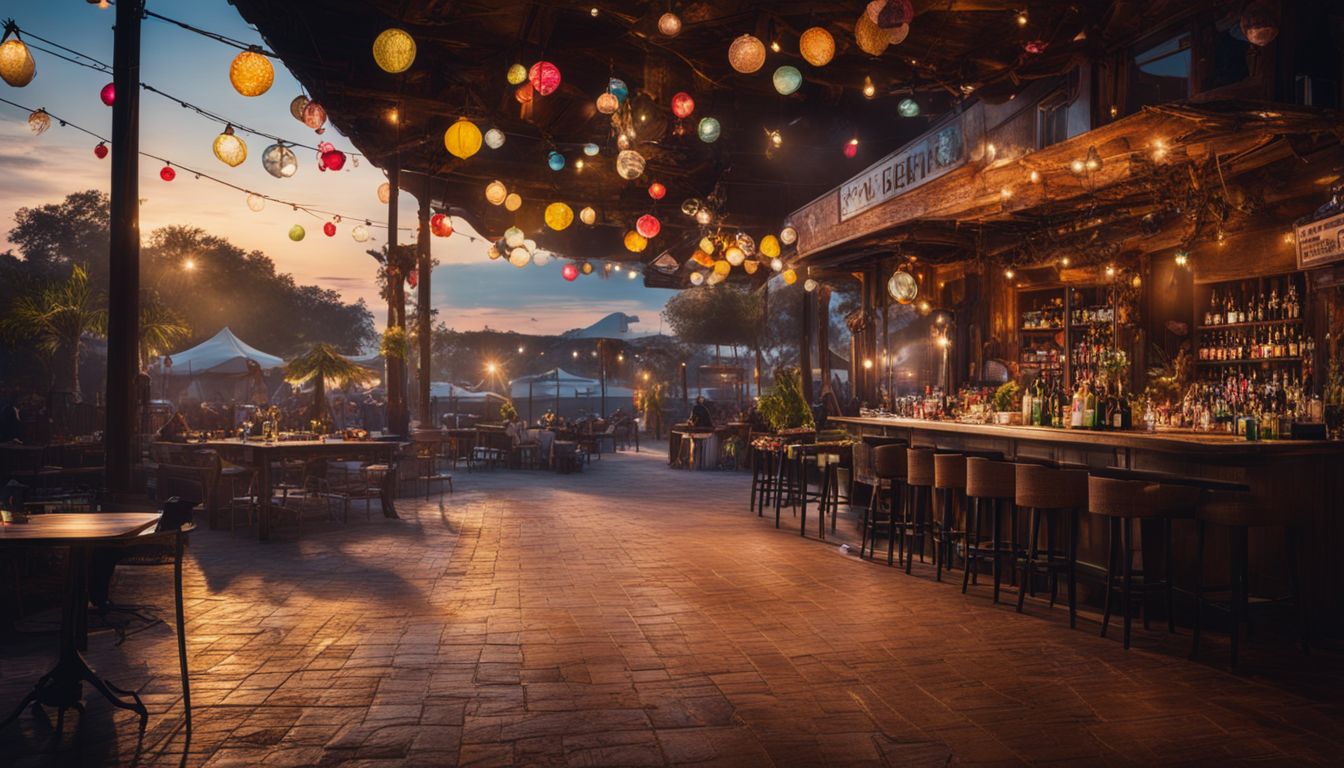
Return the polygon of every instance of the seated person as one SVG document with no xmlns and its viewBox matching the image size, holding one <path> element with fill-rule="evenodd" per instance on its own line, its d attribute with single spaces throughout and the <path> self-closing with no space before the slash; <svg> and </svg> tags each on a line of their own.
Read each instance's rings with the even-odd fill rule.
<svg viewBox="0 0 1344 768">
<path fill-rule="evenodd" d="M 181 411 L 177 411 L 158 431 L 155 437 L 156 441 L 183 443 L 187 442 L 187 435 L 189 428 L 185 416 Z"/>
<path fill-rule="evenodd" d="M 510 438 L 512 445 L 517 446 L 531 442 L 530 441 L 526 422 L 519 417 L 515 416 L 505 427 L 505 434 Z"/>
<path fill-rule="evenodd" d="M 691 415 L 689 423 L 692 427 L 704 429 L 714 429 L 714 424 L 712 415 L 703 396 L 698 396 L 692 409 Z"/>
</svg>

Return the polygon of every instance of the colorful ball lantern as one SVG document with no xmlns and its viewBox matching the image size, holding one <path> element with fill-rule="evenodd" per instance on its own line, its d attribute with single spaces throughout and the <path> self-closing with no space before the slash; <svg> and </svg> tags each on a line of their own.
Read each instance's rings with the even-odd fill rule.
<svg viewBox="0 0 1344 768">
<path fill-rule="evenodd" d="M 754 275 L 761 265 L 761 262 L 754 260 L 747 260 L 742 266 L 747 275 Z"/>
<path fill-rule="evenodd" d="M 504 133 L 500 130 L 496 128 L 491 128 L 484 133 L 483 141 L 485 145 L 493 150 L 498 149 L 504 145 L 506 138 Z"/>
<path fill-rule="evenodd" d="M 498 260 L 503 255 L 497 244 L 492 244 L 487 251 L 487 257 L 492 261 Z"/>
<path fill-rule="evenodd" d="M 730 46 L 728 53 L 728 60 L 733 69 L 741 74 L 753 74 L 763 66 L 766 56 L 766 49 L 761 40 L 750 34 L 743 34 L 734 40 Z"/>
<path fill-rule="evenodd" d="M 842 150 L 842 154 L 849 159 L 854 159 L 857 155 L 858 147 L 858 143 L 857 139 L 852 139 L 845 144 Z"/>
<path fill-rule="evenodd" d="M 520 63 L 514 63 L 507 70 L 506 78 L 508 83 L 515 86 L 520 85 L 527 80 L 528 75 L 528 71 L 526 67 Z"/>
<path fill-rule="evenodd" d="M 834 39 L 830 32 L 822 27 L 811 27 L 803 32 L 800 38 L 800 55 L 811 65 L 817 67 L 825 66 L 832 61 L 836 48 Z"/>
<path fill-rule="evenodd" d="M 797 238 L 797 232 L 795 228 L 791 226 L 786 226 L 781 229 L 779 237 L 780 241 L 786 246 L 795 244 Z"/>
<path fill-rule="evenodd" d="M 580 270 L 581 269 L 582 274 L 587 275 L 591 275 L 594 269 L 592 263 L 586 261 L 582 263 Z"/>
<path fill-rule="evenodd" d="M 659 182 L 653 182 L 648 188 L 648 193 L 651 199 L 656 200 L 662 200 L 666 195 L 667 191 L 665 185 Z"/>
<path fill-rule="evenodd" d="M 363 243 L 368 241 L 371 236 L 367 227 L 363 225 L 356 225 L 351 232 L 352 239 L 359 243 Z"/>
<path fill-rule="evenodd" d="M 115 101 L 115 87 L 114 83 L 110 82 L 103 86 L 99 93 L 100 100 L 107 106 L 112 107 Z"/>
<path fill-rule="evenodd" d="M 544 220 L 547 226 L 556 231 L 563 231 L 571 225 L 574 219 L 574 212 L 570 206 L 562 202 L 553 202 L 547 206 L 544 212 Z"/>
<path fill-rule="evenodd" d="M 508 228 L 504 234 L 504 242 L 510 248 L 515 248 L 522 245 L 525 239 L 525 233 L 519 228 L 514 226 Z"/>
<path fill-rule="evenodd" d="M 529 70 L 528 79 L 533 88 L 538 95 L 547 96 L 557 90 L 561 83 L 561 72 L 552 62 L 541 61 L 534 64 Z"/>
<path fill-rule="evenodd" d="M 213 152 L 217 159 L 231 167 L 236 167 L 246 160 L 247 150 L 245 142 L 235 135 L 233 127 L 229 124 L 224 131 L 213 141 Z"/>
<path fill-rule="evenodd" d="M 485 197 L 490 204 L 498 206 L 503 204 L 508 194 L 506 186 L 500 180 L 495 180 L 486 185 L 485 191 Z"/>
<path fill-rule="evenodd" d="M 520 245 L 511 249 L 509 255 L 509 263 L 519 269 L 525 268 L 531 261 L 531 255 L 526 248 Z"/>
<path fill-rule="evenodd" d="M 262 157 L 262 163 L 265 170 L 275 178 L 290 178 L 296 174 L 298 167 L 298 161 L 294 152 L 282 143 L 278 143 L 268 146 L 264 151 Z"/>
<path fill-rule="evenodd" d="M 324 126 L 327 120 L 327 114 L 323 106 L 319 103 L 315 101 L 310 101 L 304 106 L 302 121 L 305 125 L 319 133 L 325 131 Z"/>
<path fill-rule="evenodd" d="M 170 165 L 166 165 L 160 170 L 159 174 L 161 179 L 166 182 L 170 182 L 174 180 L 176 176 L 176 171 Z"/>
<path fill-rule="evenodd" d="M 384 71 L 391 74 L 403 73 L 411 67 L 416 57 L 417 49 L 416 43 L 409 33 L 399 28 L 388 28 L 379 34 L 375 39 L 372 46 L 372 53 L 376 64 Z"/>
<path fill-rule="evenodd" d="M 572 263 L 566 263 L 562 268 L 561 273 L 563 278 L 567 281 L 572 282 L 576 280 L 579 275 L 579 269 Z"/>
<path fill-rule="evenodd" d="M 669 11 L 660 16 L 657 24 L 660 34 L 669 38 L 678 36 L 682 29 L 682 21 L 676 14 Z"/>
<path fill-rule="evenodd" d="M 694 112 L 695 104 L 693 97 L 689 94 L 685 92 L 679 92 L 673 96 L 671 104 L 673 113 L 677 118 L 682 119 L 688 118 Z"/>
<path fill-rule="evenodd" d="M 451 220 L 446 214 L 440 213 L 431 216 L 430 223 L 430 228 L 431 232 L 434 236 L 443 238 L 450 237 L 454 231 Z"/>
<path fill-rule="evenodd" d="M 591 226 L 596 222 L 596 211 L 591 207 L 585 206 L 579 213 L 580 220 L 583 224 Z"/>
<path fill-rule="evenodd" d="M 557 151 L 553 150 L 548 153 L 547 160 L 548 167 L 553 171 L 559 171 L 563 170 L 566 164 L 566 159 L 564 155 Z"/>
<path fill-rule="evenodd" d="M 325 170 L 338 171 L 342 169 L 346 161 L 346 157 L 345 153 L 336 149 L 332 144 L 325 142 L 319 143 L 319 152 L 320 170 Z"/>
<path fill-rule="evenodd" d="M 608 85 L 608 92 L 615 96 L 621 104 L 628 98 L 629 92 L 628 86 L 622 79 L 616 78 L 610 78 Z"/>
<path fill-rule="evenodd" d="M 891 38 L 886 31 L 873 22 L 866 13 L 860 13 L 858 20 L 854 22 L 854 42 L 858 44 L 859 49 L 870 56 L 881 56 L 891 44 Z"/>
<path fill-rule="evenodd" d="M 784 264 L 781 258 L 776 257 L 772 259 L 769 264 L 772 270 L 777 273 L 782 271 L 784 267 Z"/>
<path fill-rule="evenodd" d="M 698 248 L 706 254 L 713 254 L 716 248 L 713 240 L 706 236 L 707 237 L 702 237 L 698 244 Z"/>
<path fill-rule="evenodd" d="M 27 122 L 30 131 L 35 135 L 40 135 L 50 128 L 51 121 L 50 116 L 42 107 L 30 113 Z"/>
<path fill-rule="evenodd" d="M 618 155 L 616 163 L 617 172 L 623 179 L 632 180 L 643 174 L 645 167 L 645 159 L 635 150 L 622 150 Z"/>
<path fill-rule="evenodd" d="M 265 198 L 254 193 L 249 193 L 246 198 L 246 204 L 249 209 L 254 212 L 259 212 L 263 210 L 265 206 Z"/>
<path fill-rule="evenodd" d="M 505 209 L 510 212 L 515 212 L 521 208 L 523 202 L 521 196 L 516 193 L 509 193 L 506 198 L 504 204 Z"/>
<path fill-rule="evenodd" d="M 619 101 L 616 96 L 609 92 L 605 92 L 596 99 L 596 108 L 601 114 L 610 115 L 614 113 L 619 107 Z"/>
<path fill-rule="evenodd" d="M 798 91 L 803 81 L 802 74 L 797 68 L 790 65 L 785 65 L 778 68 L 772 76 L 772 82 L 777 92 L 782 95 L 790 95 Z"/>
<path fill-rule="evenodd" d="M 705 277 L 703 273 L 696 270 L 689 275 L 689 282 L 694 286 L 699 286 L 703 285 L 705 281 Z"/>
<path fill-rule="evenodd" d="M 0 78 L 13 87 L 18 88 L 25 87 L 34 79 L 36 70 L 35 62 L 27 45 L 16 35 L 0 44 Z"/>
<path fill-rule="evenodd" d="M 785 284 L 791 286 L 797 282 L 797 273 L 792 269 L 786 269 L 780 274 Z"/>
<path fill-rule="evenodd" d="M 661 230 L 661 223 L 654 215 L 647 214 L 640 217 L 636 223 L 636 231 L 642 236 L 649 239 L 657 237 Z"/>
<path fill-rule="evenodd" d="M 917 101 L 910 97 L 906 97 L 899 102 L 897 108 L 898 112 L 902 117 L 911 118 L 919 116 L 921 109 Z"/>
<path fill-rule="evenodd" d="M 746 259 L 746 255 L 742 249 L 734 245 L 727 248 L 724 252 L 724 258 L 730 266 L 741 266 Z"/>
<path fill-rule="evenodd" d="M 467 159 L 476 154 L 482 145 L 483 140 L 482 133 L 476 125 L 464 117 L 460 117 L 456 122 L 445 131 L 444 138 L 445 147 L 450 154 L 461 159 Z"/>
<path fill-rule="evenodd" d="M 914 10 L 911 0 L 874 0 L 866 6 L 866 13 L 872 22 L 883 28 L 892 28 L 908 24 L 914 17 Z"/>
<path fill-rule="evenodd" d="M 588 143 L 583 146 L 583 151 L 585 155 L 590 157 L 599 155 L 600 147 L 595 143 Z"/>
<path fill-rule="evenodd" d="M 268 91 L 274 82 L 274 68 L 269 58 L 254 48 L 240 52 L 232 61 L 229 71 L 229 80 L 234 89 L 240 94 L 246 97 L 256 97 Z"/>
<path fill-rule="evenodd" d="M 714 262 L 713 267 L 714 274 L 718 275 L 722 278 L 726 278 L 730 273 L 733 265 L 727 260 L 719 260 Z"/>
<path fill-rule="evenodd" d="M 712 117 L 705 117 L 700 120 L 697 129 L 697 134 L 701 141 L 705 143 L 713 143 L 718 140 L 721 134 L 721 127 L 719 121 Z"/>
<path fill-rule="evenodd" d="M 804 281 L 804 290 L 807 292 L 814 292 L 819 286 L 818 282 L 815 279 L 809 278 Z"/>
<path fill-rule="evenodd" d="M 290 229 L 288 233 L 289 238 L 293 241 L 296 242 L 302 241 L 306 235 L 306 231 L 301 225 L 295 224 Z"/>
<path fill-rule="evenodd" d="M 337 227 L 335 223 L 331 221 L 323 223 L 323 232 L 326 237 L 334 237 L 337 232 Z"/>
<path fill-rule="evenodd" d="M 647 238 L 636 231 L 628 231 L 624 237 L 624 245 L 627 250 L 633 253 L 638 253 L 642 252 L 647 248 L 648 242 Z"/>
<path fill-rule="evenodd" d="M 383 182 L 377 189 L 377 198 L 381 204 L 389 204 L 391 197 L 391 186 L 389 182 Z"/>
<path fill-rule="evenodd" d="M 304 122 L 304 110 L 310 102 L 308 98 L 304 95 L 300 95 L 291 100 L 289 108 L 291 114 L 297 121 Z"/>
<path fill-rule="evenodd" d="M 1269 45 L 1276 39 L 1279 31 L 1275 10 L 1261 0 L 1256 0 L 1246 6 L 1242 12 L 1239 24 L 1241 33 L 1249 43 L 1261 47 Z"/>
<path fill-rule="evenodd" d="M 518 103 L 526 105 L 532 102 L 534 95 L 534 89 L 530 83 L 524 82 L 515 89 L 515 98 Z"/>
<path fill-rule="evenodd" d="M 736 246 L 741 249 L 746 256 L 754 256 L 756 252 L 757 247 L 754 239 L 744 232 L 738 232 L 735 238 Z"/>
<path fill-rule="evenodd" d="M 781 252 L 780 241 L 773 235 L 766 235 L 761 240 L 759 246 L 759 251 L 761 255 L 769 258 L 773 258 L 779 256 Z"/>
</svg>

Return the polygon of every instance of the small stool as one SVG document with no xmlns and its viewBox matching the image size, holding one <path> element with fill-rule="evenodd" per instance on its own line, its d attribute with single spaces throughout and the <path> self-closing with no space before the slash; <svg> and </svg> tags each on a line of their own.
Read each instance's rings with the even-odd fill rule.
<svg viewBox="0 0 1344 768">
<path fill-rule="evenodd" d="M 965 504 L 966 474 L 966 456 L 959 453 L 939 453 L 934 456 L 934 487 L 936 507 L 931 525 L 935 548 L 936 580 L 941 581 L 943 568 L 951 568 L 957 539 L 963 538 L 963 533 L 956 529 L 955 506 L 964 510 Z"/>
<path fill-rule="evenodd" d="M 751 452 L 753 475 L 750 500 L 751 507 L 757 511 L 758 517 L 762 517 L 766 504 L 771 503 L 775 487 L 776 463 L 780 460 L 781 452 L 776 450 L 756 449 Z"/>
<path fill-rule="evenodd" d="M 1078 469 L 1059 469 L 1028 463 L 1016 463 L 1015 468 L 1015 502 L 1018 508 L 1030 510 L 1025 550 L 1016 556 L 1020 577 L 1018 588 L 1017 611 L 1022 612 L 1027 592 L 1033 591 L 1032 576 L 1039 572 L 1048 576 L 1051 607 L 1056 600 L 1059 571 L 1066 574 L 1070 627 L 1076 627 L 1076 575 L 1079 510 L 1087 508 L 1088 499 L 1088 472 Z M 1061 550 L 1055 546 L 1055 530 L 1062 517 L 1067 519 L 1067 546 Z M 1043 521 L 1046 527 L 1046 545 L 1043 552 L 1039 546 L 1039 530 Z"/>
<path fill-rule="evenodd" d="M 907 475 L 907 463 L 906 448 L 902 445 L 881 445 L 873 449 L 873 471 L 875 484 L 863 517 L 860 555 L 862 559 L 864 548 L 868 549 L 870 558 L 875 552 L 879 513 L 882 507 L 882 498 L 884 487 L 888 492 L 887 513 L 885 523 L 888 535 L 888 565 L 893 565 L 894 549 L 897 533 L 897 506 L 902 499 L 903 491 L 902 487 Z"/>
<path fill-rule="evenodd" d="M 1229 592 L 1226 608 L 1231 615 L 1231 667 L 1238 664 L 1241 629 L 1244 623 L 1249 629 L 1249 529 L 1278 527 L 1284 529 L 1289 596 L 1283 599 L 1261 602 L 1257 608 L 1272 603 L 1292 602 L 1298 615 L 1300 642 L 1304 653 L 1309 653 L 1309 626 L 1304 604 L 1300 596 L 1297 567 L 1297 520 L 1285 509 L 1271 508 L 1247 493 L 1215 492 L 1208 495 L 1196 511 L 1197 536 L 1196 579 L 1194 592 L 1195 604 L 1191 658 L 1198 654 L 1201 629 L 1201 610 L 1207 602 L 1203 594 L 1210 591 Z M 1223 587 L 1206 587 L 1201 583 L 1206 528 L 1210 523 L 1230 529 L 1230 585 Z"/>
<path fill-rule="evenodd" d="M 924 545 L 925 535 L 929 528 L 929 520 L 932 516 L 932 498 L 935 479 L 934 450 L 930 448 L 908 448 L 907 453 L 907 474 L 905 491 L 907 498 L 901 525 L 903 546 L 908 540 L 909 548 L 904 547 L 905 573 L 910 574 L 915 550 L 915 543 L 917 538 L 920 561 L 924 562 Z"/>
<path fill-rule="evenodd" d="M 1005 557 L 1011 561 L 1016 555 L 1017 510 L 1014 504 L 1016 493 L 1016 472 L 1013 464 L 979 457 L 967 457 L 966 462 L 966 492 L 968 507 L 964 536 L 966 544 L 962 591 L 964 595 L 973 581 L 978 582 L 979 561 L 988 553 L 992 560 L 993 588 L 993 601 L 998 604 L 1002 579 L 1002 562 Z M 990 548 L 981 544 L 982 516 L 988 506 L 992 528 Z M 1002 541 L 1002 517 L 1006 507 L 1009 514 L 1010 543 L 1006 548 Z"/>
</svg>

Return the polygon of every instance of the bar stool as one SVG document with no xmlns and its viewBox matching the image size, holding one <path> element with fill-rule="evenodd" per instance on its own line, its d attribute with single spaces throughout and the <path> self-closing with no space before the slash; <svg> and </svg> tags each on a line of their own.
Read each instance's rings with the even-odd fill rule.
<svg viewBox="0 0 1344 768">
<path fill-rule="evenodd" d="M 878 518 L 882 505 L 883 488 L 888 490 L 888 502 L 885 523 L 888 534 L 888 566 L 892 565 L 897 534 L 897 507 L 901 502 L 904 491 L 903 487 L 907 474 L 907 461 L 906 448 L 902 445 L 881 445 L 873 449 L 873 469 L 875 484 L 863 517 L 860 558 L 867 547 L 871 558 L 874 554 L 879 522 Z"/>
<path fill-rule="evenodd" d="M 801 504 L 800 523 L 800 535 L 806 535 L 808 504 L 810 500 L 816 502 L 818 511 L 819 539 L 826 540 L 826 516 L 829 508 L 832 516 L 832 530 L 834 530 L 839 503 L 837 466 L 840 458 L 836 449 L 811 445 L 801 445 L 795 451 L 796 475 L 799 479 L 799 500 Z M 814 492 L 808 482 L 809 471 L 815 467 L 817 479 L 817 488 Z"/>
<path fill-rule="evenodd" d="M 968 505 L 964 536 L 966 542 L 962 592 L 966 593 L 973 579 L 977 584 L 979 562 L 987 553 L 992 559 L 993 589 L 993 602 L 998 604 L 1002 578 L 1002 560 L 1006 557 L 1012 560 L 1016 555 L 1017 510 L 1014 504 L 1016 493 L 1016 473 L 1013 463 L 969 456 L 966 460 L 966 494 Z M 990 548 L 982 546 L 982 515 L 988 507 L 992 530 Z M 1006 507 L 1009 515 L 1010 544 L 1005 548 L 1002 542 L 1002 518 Z"/>
<path fill-rule="evenodd" d="M 901 523 L 902 545 L 908 541 L 908 548 L 904 547 L 905 573 L 910 574 L 915 551 L 915 542 L 917 538 L 920 561 L 924 563 L 924 547 L 925 535 L 929 528 L 929 521 L 932 516 L 933 488 L 935 480 L 934 453 L 933 448 L 908 448 L 907 453 L 907 475 L 905 489 L 907 498 Z"/>
<path fill-rule="evenodd" d="M 1088 472 L 1080 469 L 1060 469 L 1028 463 L 1016 463 L 1015 502 L 1018 508 L 1029 510 L 1026 545 L 1023 552 L 1017 555 L 1019 575 L 1017 610 L 1022 612 L 1027 591 L 1034 593 L 1032 576 L 1039 572 L 1048 576 L 1051 607 L 1056 601 L 1059 571 L 1066 573 L 1070 627 L 1076 627 L 1076 573 L 1079 512 L 1088 506 Z M 1055 546 L 1055 531 L 1063 518 L 1067 518 L 1067 546 L 1061 550 Z M 1046 545 L 1043 552 L 1039 545 L 1039 531 L 1043 521 L 1046 528 Z"/>
<path fill-rule="evenodd" d="M 757 511 L 758 517 L 762 517 L 766 504 L 771 503 L 775 487 L 775 477 L 776 471 L 775 462 L 779 460 L 779 451 L 765 448 L 757 448 L 751 452 L 753 474 L 750 501 L 750 506 Z"/>
<path fill-rule="evenodd" d="M 936 580 L 941 581 L 943 568 L 951 568 L 957 540 L 965 535 L 956 528 L 955 506 L 965 510 L 966 470 L 966 456 L 959 453 L 939 453 L 934 456 L 934 487 L 936 507 L 931 526 L 935 548 Z"/>
<path fill-rule="evenodd" d="M 1309 626 L 1304 604 L 1300 596 L 1297 566 L 1297 528 L 1299 522 L 1288 509 L 1267 506 L 1247 493 L 1215 492 L 1208 495 L 1196 512 L 1197 535 L 1196 579 L 1194 592 L 1195 604 L 1191 658 L 1198 654 L 1201 629 L 1201 610 L 1208 601 L 1203 597 L 1207 591 L 1230 592 L 1226 608 L 1231 615 L 1231 667 L 1238 664 L 1241 627 L 1244 623 L 1249 630 L 1249 532 L 1251 528 L 1284 528 L 1289 597 L 1259 602 L 1256 607 L 1265 607 L 1269 604 L 1291 602 L 1296 609 L 1299 625 L 1300 643 L 1304 653 L 1309 653 Z M 1230 529 L 1230 582 L 1229 586 L 1207 587 L 1202 585 L 1202 570 L 1206 528 L 1210 523 Z"/>
</svg>

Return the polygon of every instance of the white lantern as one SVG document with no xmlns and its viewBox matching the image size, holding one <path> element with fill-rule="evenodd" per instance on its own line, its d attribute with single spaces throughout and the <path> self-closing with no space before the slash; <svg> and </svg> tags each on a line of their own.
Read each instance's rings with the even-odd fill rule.
<svg viewBox="0 0 1344 768">
<path fill-rule="evenodd" d="M 494 180 L 487 185 L 485 191 L 485 196 L 488 202 L 493 205 L 502 205 L 505 201 L 508 194 L 507 189 L 503 183 L 498 180 Z"/>
<path fill-rule="evenodd" d="M 804 290 L 807 292 L 812 292 L 816 290 L 818 286 L 818 282 L 814 279 L 809 278 L 804 281 Z"/>
<path fill-rule="evenodd" d="M 676 14 L 669 11 L 661 16 L 658 21 L 658 28 L 660 33 L 667 37 L 675 37 L 682 31 L 682 21 Z"/>
<path fill-rule="evenodd" d="M 783 270 L 784 266 L 783 260 L 777 257 L 771 260 L 770 265 L 771 269 L 776 272 L 780 272 Z"/>
<path fill-rule="evenodd" d="M 522 202 L 521 196 L 516 193 L 509 193 L 504 202 L 504 206 L 507 211 L 515 212 L 521 208 Z"/>
<path fill-rule="evenodd" d="M 262 156 L 262 163 L 265 170 L 275 178 L 290 178 L 297 172 L 298 166 L 297 157 L 293 151 L 280 142 L 267 147 Z"/>
<path fill-rule="evenodd" d="M 791 226 L 785 226 L 781 231 L 779 237 L 780 241 L 785 245 L 791 245 L 795 243 L 797 239 L 797 233 L 795 228 Z"/>
<path fill-rule="evenodd" d="M 705 272 L 691 272 L 691 285 L 705 285 Z"/>
<path fill-rule="evenodd" d="M 362 225 L 356 225 L 351 232 L 352 238 L 359 243 L 363 243 L 369 240 L 370 234 L 366 226 Z"/>
<path fill-rule="evenodd" d="M 724 253 L 724 257 L 733 267 L 741 266 L 745 260 L 746 256 L 742 249 L 737 246 L 729 246 Z"/>
<path fill-rule="evenodd" d="M 517 227 L 509 227 L 504 234 L 504 239 L 507 246 L 511 248 L 516 248 L 523 245 L 525 238 L 525 233 Z"/>
<path fill-rule="evenodd" d="M 503 132 L 496 128 L 491 128 L 484 133 L 484 143 L 491 149 L 498 149 L 504 145 L 506 137 Z"/>
<path fill-rule="evenodd" d="M 582 223 L 586 225 L 593 225 L 596 220 L 596 211 L 591 207 L 585 207 L 579 212 L 579 217 Z"/>
<path fill-rule="evenodd" d="M 265 198 L 259 195 L 252 193 L 247 196 L 246 201 L 247 207 L 254 212 L 259 212 L 265 208 Z"/>
<path fill-rule="evenodd" d="M 391 193 L 391 188 L 389 182 L 383 182 L 377 189 L 377 198 L 381 204 L 389 204 Z"/>
<path fill-rule="evenodd" d="M 525 268 L 531 261 L 531 254 L 523 246 L 513 247 L 510 252 L 509 257 L 509 263 L 518 268 Z"/>
<path fill-rule="evenodd" d="M 635 150 L 623 150 L 618 154 L 616 166 L 618 173 L 623 179 L 632 180 L 643 174 L 645 167 L 645 159 Z"/>
<path fill-rule="evenodd" d="M 748 74 L 756 72 L 763 66 L 766 56 L 766 50 L 764 44 L 755 36 L 748 34 L 744 34 L 735 39 L 729 49 L 728 56 L 730 65 L 739 73 Z"/>
</svg>

